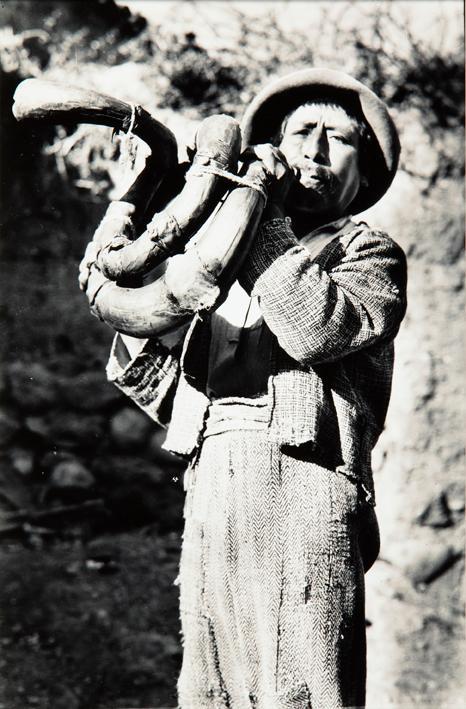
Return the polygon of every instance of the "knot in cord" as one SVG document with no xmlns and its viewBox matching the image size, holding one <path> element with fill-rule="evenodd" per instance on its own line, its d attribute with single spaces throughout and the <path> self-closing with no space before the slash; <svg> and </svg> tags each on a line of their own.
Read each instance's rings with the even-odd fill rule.
<svg viewBox="0 0 466 709">
<path fill-rule="evenodd" d="M 121 138 L 121 146 L 120 159 L 119 161 L 122 168 L 125 169 L 129 166 L 130 168 L 134 167 L 136 156 L 136 147 L 134 139 L 134 128 L 136 120 L 137 112 L 140 107 L 135 104 L 131 103 L 131 114 L 128 127 L 125 129 L 128 122 L 127 117 L 123 123 L 123 127 L 125 131 Z"/>
</svg>

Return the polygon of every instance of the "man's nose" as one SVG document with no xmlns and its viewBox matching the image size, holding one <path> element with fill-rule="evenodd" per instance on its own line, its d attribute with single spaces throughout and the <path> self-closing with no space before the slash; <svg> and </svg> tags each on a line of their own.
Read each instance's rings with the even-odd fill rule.
<svg viewBox="0 0 466 709">
<path fill-rule="evenodd" d="M 329 160 L 329 147 L 324 123 L 319 122 L 309 136 L 305 145 L 305 157 L 311 159 L 315 162 L 323 164 L 328 164 Z"/>
</svg>

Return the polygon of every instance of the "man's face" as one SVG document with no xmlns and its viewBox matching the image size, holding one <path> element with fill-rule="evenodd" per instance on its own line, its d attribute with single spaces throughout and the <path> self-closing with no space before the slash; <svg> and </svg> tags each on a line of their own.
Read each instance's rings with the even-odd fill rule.
<svg viewBox="0 0 466 709">
<path fill-rule="evenodd" d="M 358 162 L 359 135 L 355 123 L 342 108 L 316 103 L 311 103 L 299 107 L 288 117 L 279 146 L 291 167 L 299 169 L 299 185 L 293 185 L 287 199 L 288 206 L 292 209 L 316 215 L 329 213 L 329 216 L 337 218 L 342 215 L 353 200 L 359 190 L 361 178 Z"/>
</svg>

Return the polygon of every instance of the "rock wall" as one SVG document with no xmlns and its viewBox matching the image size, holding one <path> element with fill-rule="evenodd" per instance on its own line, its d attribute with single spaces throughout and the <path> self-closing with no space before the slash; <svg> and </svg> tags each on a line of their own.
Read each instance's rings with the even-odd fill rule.
<svg viewBox="0 0 466 709">
<path fill-rule="evenodd" d="M 408 311 L 396 342 L 396 360 L 391 401 L 385 430 L 375 450 L 374 467 L 382 543 L 380 556 L 367 578 L 367 605 L 369 656 L 369 705 L 376 708 L 381 695 L 389 706 L 457 706 L 464 692 L 464 583 L 464 330 L 463 196 L 462 183 L 446 179 L 427 196 L 422 194 L 422 183 L 402 173 L 397 179 L 388 198 L 366 216 L 385 229 L 404 247 L 409 258 Z"/>
</svg>

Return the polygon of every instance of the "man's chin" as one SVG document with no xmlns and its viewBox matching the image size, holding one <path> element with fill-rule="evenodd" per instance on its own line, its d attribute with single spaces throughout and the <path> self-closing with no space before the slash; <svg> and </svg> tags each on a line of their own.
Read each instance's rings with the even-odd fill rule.
<svg viewBox="0 0 466 709">
<path fill-rule="evenodd" d="M 301 185 L 295 187 L 288 196 L 287 203 L 287 207 L 292 210 L 312 214 L 318 214 L 323 211 L 328 212 L 332 207 L 332 202 L 331 195 L 328 194 L 328 190 L 323 189 L 324 185 L 306 187 Z"/>
</svg>

